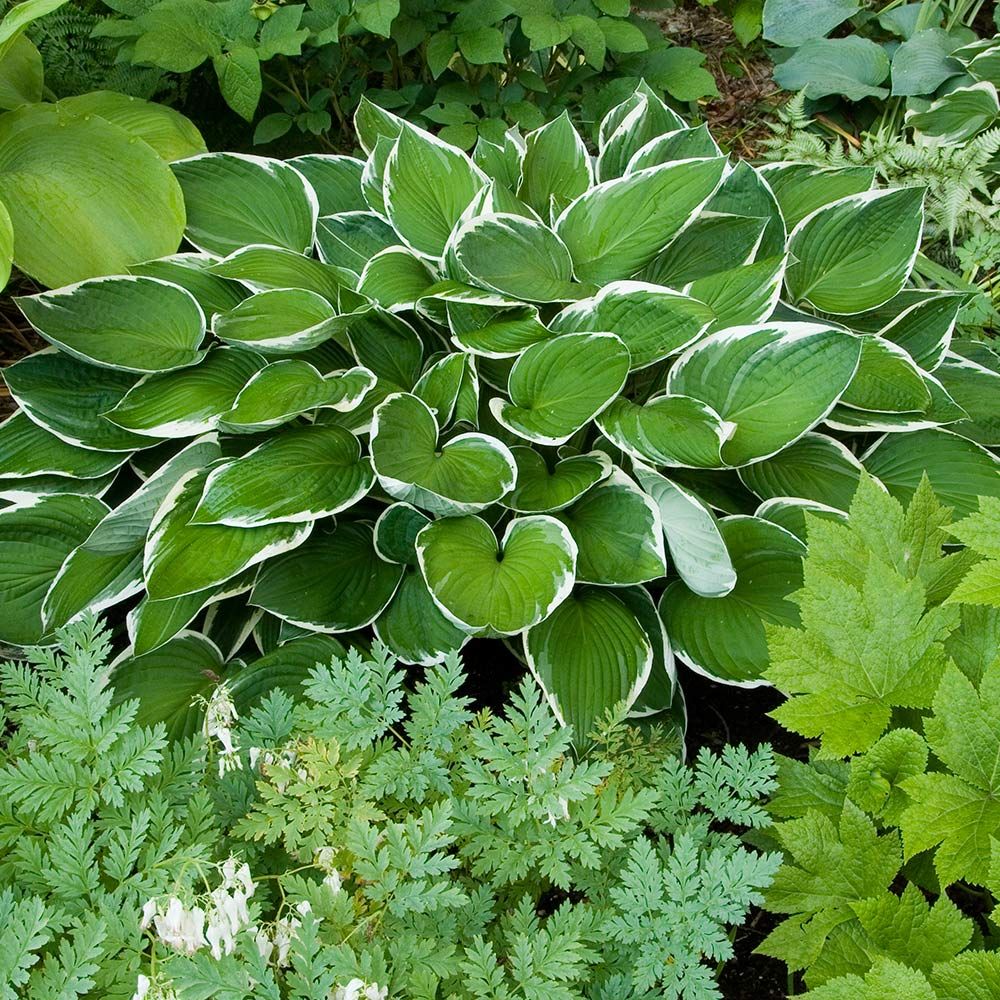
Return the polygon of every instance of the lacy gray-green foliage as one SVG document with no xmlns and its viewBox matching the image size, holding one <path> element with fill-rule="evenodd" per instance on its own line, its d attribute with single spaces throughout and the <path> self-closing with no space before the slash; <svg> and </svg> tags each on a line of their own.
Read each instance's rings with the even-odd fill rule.
<svg viewBox="0 0 1000 1000">
<path fill-rule="evenodd" d="M 215 689 L 208 746 L 199 735 L 168 745 L 163 728 L 135 725 L 136 701 L 113 701 L 106 635 L 88 619 L 59 633 L 65 651 L 34 651 L 28 664 L 7 664 L 0 672 L 1 706 L 10 736 L 0 756 L 0 985 L 0 997 L 130 997 L 144 976 L 142 995 L 161 997 L 343 997 L 357 982 L 399 998 L 574 998 L 719 997 L 712 970 L 733 955 L 726 927 L 740 922 L 773 875 L 780 857 L 751 851 L 716 824 L 757 827 L 768 821 L 759 799 L 774 787 L 771 751 L 729 747 L 718 757 L 704 750 L 692 766 L 682 764 L 656 727 L 645 735 L 609 716 L 586 757 L 573 758 L 568 730 L 558 726 L 530 678 L 521 685 L 504 718 L 473 712 L 457 692 L 464 678 L 455 654 L 408 691 L 404 674 L 384 648 L 365 658 L 356 652 L 312 669 L 296 704 L 272 671 L 261 702 L 237 723 L 225 710 L 227 687 Z M 211 936 L 238 885 L 243 905 L 218 939 Z M 203 915 L 191 925 L 172 922 L 167 902 L 179 913 Z M 148 901 L 158 914 L 144 932 L 139 921 Z M 230 856 L 249 869 L 221 865 Z"/>
<path fill-rule="evenodd" d="M 471 157 L 366 102 L 356 120 L 368 158 L 309 156 L 285 162 L 223 153 L 190 157 L 172 165 L 185 198 L 189 251 L 133 266 L 132 272 L 18 300 L 27 318 L 54 347 L 5 369 L 5 380 L 22 410 L 0 428 L 0 480 L 12 506 L 0 512 L 0 639 L 30 645 L 82 612 L 126 604 L 132 647 L 120 669 L 152 720 L 188 731 L 190 701 L 253 631 L 262 654 L 288 638 L 373 631 L 404 663 L 437 663 L 475 636 L 507 638 L 541 681 L 558 713 L 580 735 L 620 700 L 640 714 L 679 712 L 673 655 L 726 682 L 757 683 L 767 662 L 764 623 L 796 624 L 804 509 L 845 510 L 864 468 L 905 499 L 924 471 L 964 514 L 997 489 L 999 360 L 988 343 L 950 342 L 962 295 L 912 288 L 910 277 L 922 230 L 919 189 L 871 190 L 872 170 L 820 170 L 803 164 L 731 165 L 703 128 L 688 128 L 644 85 L 602 121 L 599 155 L 594 159 L 566 116 L 524 137 L 512 131 L 501 146 L 482 140 Z"/>
<path fill-rule="evenodd" d="M 1000 758 L 1000 610 L 978 586 L 981 607 L 965 604 L 963 574 L 990 565 L 971 550 L 945 553 L 943 546 L 953 535 L 966 536 L 986 552 L 995 551 L 994 502 L 950 528 L 950 510 L 939 503 L 925 480 L 906 510 L 868 479 L 862 481 L 847 520 L 810 518 L 804 589 L 794 598 L 801 609 L 802 628 L 769 628 L 772 665 L 767 675 L 789 698 L 774 714 L 787 728 L 820 743 L 809 763 L 781 759 L 778 791 L 769 806 L 777 821 L 773 832 L 786 858 L 767 897 L 767 908 L 786 917 L 759 949 L 802 970 L 815 998 L 877 996 L 988 1000 L 1000 989 L 1000 954 L 993 916 L 1000 887 L 1000 817 L 996 763 Z M 975 920 L 985 910 L 989 922 Z"/>
</svg>

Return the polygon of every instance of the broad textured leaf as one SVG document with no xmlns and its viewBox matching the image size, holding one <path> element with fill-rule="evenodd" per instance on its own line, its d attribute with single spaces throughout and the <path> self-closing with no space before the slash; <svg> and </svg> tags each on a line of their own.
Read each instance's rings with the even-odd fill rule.
<svg viewBox="0 0 1000 1000">
<path fill-rule="evenodd" d="M 210 272 L 215 258 L 207 254 L 193 252 L 175 254 L 130 266 L 129 271 L 133 275 L 157 278 L 182 287 L 192 294 L 201 307 L 207 318 L 211 318 L 215 313 L 228 311 L 249 294 L 248 290 L 235 282 L 228 281 Z"/>
<path fill-rule="evenodd" d="M 960 72 L 960 64 L 949 56 L 956 46 L 956 40 L 941 27 L 925 27 L 916 32 L 896 49 L 892 57 L 892 95 L 913 96 L 933 94 L 942 83 Z"/>
<path fill-rule="evenodd" d="M 315 192 L 318 202 L 319 216 L 324 216 L 353 211 L 367 211 L 361 188 L 361 179 L 365 162 L 352 156 L 324 154 L 306 154 L 286 161 L 304 176 Z"/>
<path fill-rule="evenodd" d="M 227 313 L 218 315 L 213 319 L 212 332 L 223 342 L 243 347 L 248 347 L 265 354 L 284 354 L 302 352 L 318 346 L 330 338 L 337 326 L 337 317 L 334 308 L 327 299 L 317 293 L 295 288 L 264 290 L 244 300 Z"/>
<path fill-rule="evenodd" d="M 872 187 L 875 177 L 874 168 L 865 166 L 830 167 L 826 168 L 803 163 L 790 163 L 782 162 L 760 166 L 759 171 L 773 192 L 778 203 L 786 225 L 790 231 L 806 217 L 821 207 L 846 197 L 868 191 Z"/>
<path fill-rule="evenodd" d="M 0 477 L 7 479 L 25 479 L 29 481 L 40 476 L 87 479 L 104 476 L 117 470 L 129 458 L 126 452 L 102 452 L 85 449 L 67 443 L 35 423 L 23 412 L 15 412 L 0 425 Z"/>
<path fill-rule="evenodd" d="M 557 118 L 539 129 L 533 131 L 525 138 L 525 148 L 516 194 L 544 219 L 548 217 L 552 198 L 571 200 L 586 191 L 592 182 L 590 158 L 585 145 L 573 125 L 566 111 Z"/>
<path fill-rule="evenodd" d="M 906 117 L 906 124 L 918 132 L 949 145 L 956 145 L 964 142 L 995 122 L 1000 114 L 1000 104 L 996 86 L 992 83 L 983 81 L 967 87 L 957 88 L 932 103 L 926 111 L 910 111 Z"/>
<path fill-rule="evenodd" d="M 686 294 L 708 305 L 715 317 L 708 332 L 715 332 L 733 326 L 759 323 L 769 318 L 778 302 L 786 269 L 787 258 L 783 256 L 761 260 L 748 265 L 717 273 L 695 280 L 684 290 Z"/>
<path fill-rule="evenodd" d="M 843 38 L 828 39 L 823 38 L 807 41 L 786 60 L 775 68 L 774 79 L 784 90 L 805 91 L 806 97 L 815 100 L 832 95 L 842 95 L 853 101 L 859 101 L 869 97 L 879 99 L 888 97 L 889 89 L 881 85 L 890 74 L 890 62 L 883 47 L 857 34 Z"/>
<path fill-rule="evenodd" d="M 765 0 L 763 11 L 763 38 L 780 46 L 796 47 L 812 39 L 822 38 L 844 21 L 859 11 L 860 7 L 854 0 Z"/>
<path fill-rule="evenodd" d="M 319 295 L 336 305 L 341 288 L 354 288 L 355 278 L 351 271 L 333 266 L 297 252 L 276 246 L 250 245 L 239 249 L 208 267 L 212 274 L 244 283 L 256 291 L 272 289 L 302 290 Z"/>
<path fill-rule="evenodd" d="M 679 234 L 670 243 L 643 272 L 643 278 L 661 285 L 679 288 L 697 279 L 751 263 L 769 223 L 769 219 L 726 214 L 700 216 Z"/>
<path fill-rule="evenodd" d="M 968 413 L 969 419 L 959 421 L 949 426 L 949 430 L 985 446 L 1000 447 L 1000 365 L 990 368 L 969 359 L 954 355 L 947 355 L 934 373 L 953 400 Z"/>
<path fill-rule="evenodd" d="M 879 336 L 903 348 L 919 366 L 927 371 L 934 371 L 941 362 L 947 352 L 961 305 L 961 296 L 947 293 L 935 293 L 932 297 L 919 300 L 895 313 L 891 319 L 877 331 Z M 893 305 L 893 300 L 889 301 L 887 309 Z"/>
<path fill-rule="evenodd" d="M 386 561 L 406 564 L 416 566 L 417 562 L 415 543 L 420 530 L 432 520 L 407 502 L 396 502 L 385 508 L 374 525 L 374 546 L 380 557 Z"/>
<path fill-rule="evenodd" d="M 360 277 L 357 291 L 389 310 L 411 309 L 417 301 L 433 283 L 433 277 L 420 259 L 404 248 L 390 247 L 371 258 L 366 265 Z"/>
<path fill-rule="evenodd" d="M 607 455 L 600 451 L 568 456 L 556 462 L 550 467 L 538 452 L 528 446 L 516 446 L 510 449 L 517 466 L 516 486 L 502 501 L 504 506 L 520 513 L 549 513 L 567 507 L 611 474 L 612 464 Z"/>
<path fill-rule="evenodd" d="M 885 339 L 865 336 L 862 340 L 861 358 L 856 372 L 840 400 L 841 404 L 868 411 L 885 412 L 924 412 L 930 407 L 932 400 L 924 375 L 904 349 Z"/>
</svg>

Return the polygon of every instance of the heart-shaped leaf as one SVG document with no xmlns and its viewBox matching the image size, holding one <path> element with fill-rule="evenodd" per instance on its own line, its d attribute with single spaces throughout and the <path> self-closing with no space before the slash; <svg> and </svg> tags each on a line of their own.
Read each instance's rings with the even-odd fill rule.
<svg viewBox="0 0 1000 1000">
<path fill-rule="evenodd" d="M 561 445 L 611 402 L 622 388 L 629 370 L 630 355 L 622 341 L 612 334 L 598 333 L 565 334 L 528 348 L 513 365 L 508 382 L 509 401 L 497 398 L 490 401 L 491 412 L 502 425 L 520 437 L 539 444 Z"/>
<path fill-rule="evenodd" d="M 244 455 L 216 466 L 208 476 L 201 499 L 191 519 L 191 524 L 218 524 L 249 528 L 282 522 L 291 523 L 311 522 L 337 513 L 350 507 L 367 494 L 375 480 L 369 460 L 361 457 L 361 444 L 353 434 L 336 426 L 310 426 L 286 430 Z"/>
<path fill-rule="evenodd" d="M 471 516 L 438 520 L 422 529 L 417 538 L 417 551 L 421 572 L 435 602 L 447 618 L 469 633 L 487 629 L 502 635 L 513 635 L 545 619 L 571 592 L 575 577 L 577 547 L 568 529 L 551 516 L 537 515 L 511 520 L 499 544 L 491 527 L 479 517 Z"/>
<path fill-rule="evenodd" d="M 495 438 L 479 433 L 461 434 L 440 445 L 437 422 L 428 406 L 414 395 L 395 394 L 384 401 L 376 410 L 371 433 L 372 462 L 380 484 L 391 496 L 414 504 L 438 515 L 461 514 L 479 511 L 498 501 L 510 491 L 516 480 L 516 464 L 508 448 Z"/>
<path fill-rule="evenodd" d="M 511 451 L 517 466 L 517 480 L 515 488 L 502 501 L 504 506 L 520 513 L 547 513 L 564 509 L 611 474 L 612 464 L 607 455 L 598 451 L 580 455 L 571 455 L 557 462 L 550 468 L 543 456 L 528 446 L 514 446 Z"/>
</svg>

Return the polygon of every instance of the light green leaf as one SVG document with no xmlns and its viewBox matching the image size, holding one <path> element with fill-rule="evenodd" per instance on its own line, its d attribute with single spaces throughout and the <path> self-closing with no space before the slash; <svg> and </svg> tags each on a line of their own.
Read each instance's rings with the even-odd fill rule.
<svg viewBox="0 0 1000 1000">
<path fill-rule="evenodd" d="M 36 46 L 25 35 L 17 35 L 0 59 L 0 110 L 13 110 L 24 105 L 37 103 L 42 100 L 44 81 L 44 69 L 41 55 Z M 1 51 L 6 46 L 0 46 Z"/>
<path fill-rule="evenodd" d="M 707 125 L 706 123 L 694 128 L 678 128 L 657 136 L 649 141 L 636 152 L 629 161 L 625 173 L 630 174 L 646 168 L 679 160 L 694 158 L 709 158 L 721 155 L 721 149 L 712 137 Z"/>
<path fill-rule="evenodd" d="M 6 55 L 15 41 L 31 23 L 61 8 L 67 0 L 25 0 L 8 10 L 0 23 L 0 59 Z"/>
<path fill-rule="evenodd" d="M 694 280 L 751 263 L 770 220 L 723 214 L 699 217 L 683 230 L 656 258 L 643 272 L 643 277 L 649 281 L 672 287 L 683 287 Z"/>
<path fill-rule="evenodd" d="M 932 297 L 923 299 L 905 307 L 903 311 L 895 314 L 878 332 L 879 336 L 903 348 L 919 366 L 927 371 L 934 371 L 941 362 L 951 342 L 952 335 L 961 305 L 961 296 L 947 293 L 932 293 Z M 857 320 L 852 318 L 852 323 L 857 324 Z M 892 305 L 891 299 L 886 308 Z"/>
<path fill-rule="evenodd" d="M 213 63 L 218 79 L 221 94 L 229 107 L 247 121 L 252 121 L 258 105 L 262 91 L 260 60 L 257 52 L 248 45 L 235 45 L 213 58 Z"/>
</svg>

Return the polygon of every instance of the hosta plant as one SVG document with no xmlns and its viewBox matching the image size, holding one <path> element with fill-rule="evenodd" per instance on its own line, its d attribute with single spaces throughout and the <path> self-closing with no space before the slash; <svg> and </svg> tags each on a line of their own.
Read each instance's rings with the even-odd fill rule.
<svg viewBox="0 0 1000 1000">
<path fill-rule="evenodd" d="M 24 315 L 53 347 L 6 369 L 6 381 L 21 409 L 0 430 L 0 477 L 11 506 L 0 513 L 0 640 L 34 644 L 86 609 L 127 609 L 131 652 L 119 669 L 141 674 L 177 661 L 165 644 L 191 623 L 229 653 L 253 631 L 262 650 L 309 633 L 352 635 L 370 629 L 405 663 L 434 664 L 475 636 L 501 638 L 531 666 L 561 718 L 585 734 L 603 711 L 623 700 L 645 715 L 676 707 L 674 656 L 724 682 L 760 684 L 767 659 L 764 623 L 796 624 L 804 510 L 845 511 L 864 468 L 900 497 L 911 495 L 925 469 L 936 488 L 963 512 L 998 489 L 996 401 L 1000 364 L 987 345 L 949 345 L 960 296 L 908 287 L 921 232 L 921 190 L 870 190 L 871 172 L 729 162 L 703 127 L 689 128 L 644 86 L 602 120 L 599 155 L 592 157 L 566 117 L 501 146 L 481 141 L 472 157 L 368 104 L 356 119 L 368 159 L 316 155 L 285 162 L 232 154 L 204 154 L 173 164 L 187 204 L 187 244 L 180 253 L 107 277 L 18 300 Z M 196 692 L 212 665 L 195 659 L 180 687 Z"/>
</svg>

